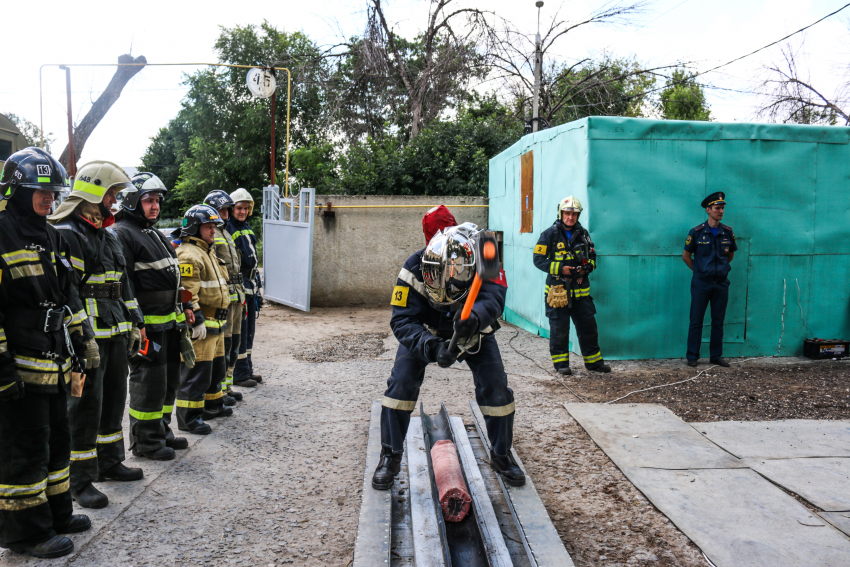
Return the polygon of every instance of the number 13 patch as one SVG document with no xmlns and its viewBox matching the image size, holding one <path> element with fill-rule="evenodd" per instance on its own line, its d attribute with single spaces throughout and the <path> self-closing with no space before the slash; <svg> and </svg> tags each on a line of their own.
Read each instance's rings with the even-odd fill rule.
<svg viewBox="0 0 850 567">
<path fill-rule="evenodd" d="M 395 286 L 393 290 L 392 296 L 391 305 L 395 306 L 406 307 L 407 305 L 408 294 L 410 289 L 409 287 L 401 286 Z"/>
</svg>

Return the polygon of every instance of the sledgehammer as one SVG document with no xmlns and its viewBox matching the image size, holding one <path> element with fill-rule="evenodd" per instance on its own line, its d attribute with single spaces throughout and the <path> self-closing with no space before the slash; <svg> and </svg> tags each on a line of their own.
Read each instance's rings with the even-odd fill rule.
<svg viewBox="0 0 850 567">
<path fill-rule="evenodd" d="M 476 252 L 475 256 L 476 272 L 468 295 L 461 313 L 461 320 L 468 319 L 484 279 L 490 280 L 499 276 L 500 266 L 497 255 L 497 242 L 494 231 L 481 231 L 475 242 Z M 456 351 L 459 337 L 455 331 L 449 345 L 449 351 Z"/>
</svg>

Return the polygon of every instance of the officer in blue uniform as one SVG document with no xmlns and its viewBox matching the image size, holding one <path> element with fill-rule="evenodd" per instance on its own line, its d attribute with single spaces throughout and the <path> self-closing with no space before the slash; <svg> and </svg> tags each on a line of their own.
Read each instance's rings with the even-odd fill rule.
<svg viewBox="0 0 850 567">
<path fill-rule="evenodd" d="M 458 316 L 474 272 L 466 252 L 472 252 L 471 242 L 476 226 L 468 223 L 452 228 L 455 219 L 443 205 L 427 213 L 422 223 L 427 237 L 432 237 L 428 247 L 413 254 L 404 264 L 393 291 L 391 327 L 400 344 L 382 402 L 381 427 L 382 450 L 380 460 L 372 479 L 372 487 L 378 490 L 390 490 L 400 469 L 404 441 L 428 363 L 436 363 L 446 368 L 459 360 L 466 362 L 473 374 L 476 400 L 484 417 L 492 448 L 490 458 L 492 468 L 510 485 L 522 486 L 526 477 L 511 456 L 515 404 L 494 334 L 499 327 L 497 321 L 504 308 L 507 286 L 503 271 L 497 279 L 483 282 L 469 318 L 463 322 Z M 456 331 L 466 352 L 449 351 L 448 344 Z M 428 229 L 435 219 L 446 231 L 435 234 Z"/>
<path fill-rule="evenodd" d="M 683 260 L 692 270 L 690 322 L 687 346 L 687 365 L 696 367 L 699 356 L 703 322 L 707 305 L 711 303 L 710 363 L 728 368 L 729 363 L 722 358 L 723 326 L 728 299 L 730 263 L 737 248 L 736 240 L 732 228 L 721 223 L 725 207 L 725 192 L 716 192 L 705 198 L 701 204 L 708 214 L 708 220 L 690 230 L 684 247 Z"/>
</svg>

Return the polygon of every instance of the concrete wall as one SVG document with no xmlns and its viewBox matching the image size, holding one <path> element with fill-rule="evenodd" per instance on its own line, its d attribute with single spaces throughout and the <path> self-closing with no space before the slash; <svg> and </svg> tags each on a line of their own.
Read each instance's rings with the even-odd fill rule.
<svg viewBox="0 0 850 567">
<path fill-rule="evenodd" d="M 388 304 L 399 272 L 406 259 L 425 245 L 422 229 L 422 216 L 432 207 L 443 203 L 451 210 L 458 222 L 472 222 L 483 228 L 488 227 L 487 197 L 374 196 L 316 195 L 316 205 L 324 205 L 317 211 L 314 237 L 311 306 L 341 306 L 355 304 Z M 405 208 L 336 208 L 348 206 L 389 206 L 405 206 Z M 326 216 L 324 206 L 329 200 L 335 216 Z M 452 205 L 467 205 L 458 208 Z"/>
</svg>

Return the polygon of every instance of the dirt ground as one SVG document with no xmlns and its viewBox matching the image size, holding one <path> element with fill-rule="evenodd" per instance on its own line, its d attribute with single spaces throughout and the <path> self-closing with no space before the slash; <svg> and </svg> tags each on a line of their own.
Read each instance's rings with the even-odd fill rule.
<svg viewBox="0 0 850 567">
<path fill-rule="evenodd" d="M 73 537 L 78 547 L 74 555 L 50 564 L 123 566 L 170 565 L 346 566 L 351 564 L 360 503 L 370 404 L 382 397 L 397 345 L 389 330 L 390 308 L 356 307 L 312 310 L 309 314 L 272 304 L 259 319 L 253 358 L 265 381 L 256 389 L 247 389 L 232 418 L 213 420 L 214 434 L 197 440 L 111 519 L 95 521 L 92 533 Z M 514 443 L 575 563 L 580 566 L 707 566 L 701 552 L 637 491 L 562 407 L 565 402 L 610 400 L 640 388 L 689 378 L 708 366 L 690 369 L 680 361 L 612 362 L 612 374 L 591 376 L 583 369 L 563 379 L 550 373 L 548 341 L 506 324 L 496 335 L 517 402 Z M 848 418 L 847 362 L 810 363 L 806 360 L 749 361 L 726 369 L 709 369 L 697 381 L 630 396 L 624 402 L 660 402 L 688 421 L 737 419 Z M 472 376 L 464 364 L 444 369 L 428 367 L 420 399 L 432 414 L 445 401 L 450 412 L 471 424 L 467 401 L 473 398 Z M 0 556 L 0 565 L 34 565 L 6 554 Z M 132 457 L 127 464 L 140 466 Z"/>
</svg>

